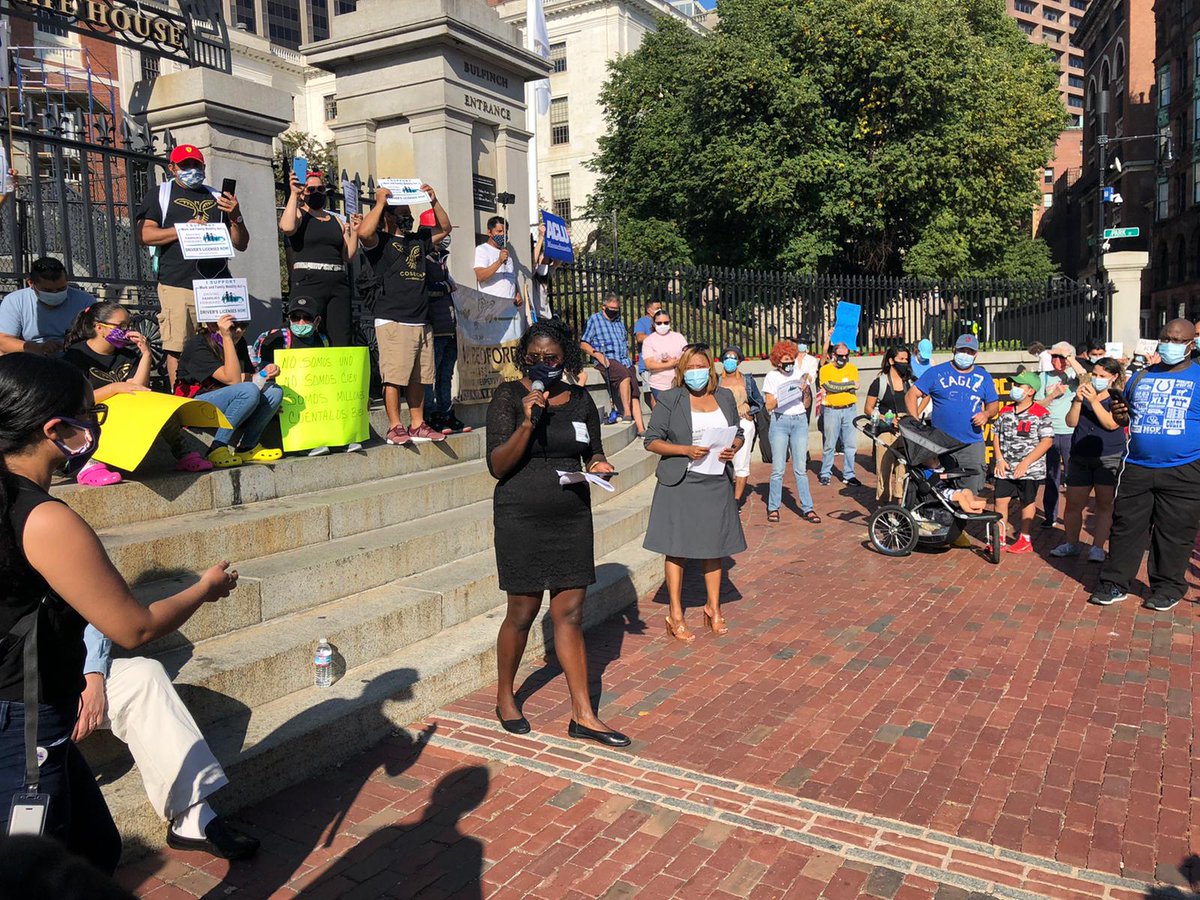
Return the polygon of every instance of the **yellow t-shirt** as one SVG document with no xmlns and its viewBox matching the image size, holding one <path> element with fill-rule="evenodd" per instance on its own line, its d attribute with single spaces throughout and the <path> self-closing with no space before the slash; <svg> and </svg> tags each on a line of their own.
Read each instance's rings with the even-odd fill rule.
<svg viewBox="0 0 1200 900">
<path fill-rule="evenodd" d="M 823 402 L 826 407 L 833 408 L 844 408 L 852 406 L 856 403 L 856 392 L 852 390 L 837 392 L 830 390 L 831 386 L 835 386 L 841 383 L 852 383 L 857 382 L 859 375 L 857 368 L 854 364 L 848 363 L 840 368 L 833 363 L 826 363 L 819 371 L 819 384 L 826 392 L 825 398 Z"/>
</svg>

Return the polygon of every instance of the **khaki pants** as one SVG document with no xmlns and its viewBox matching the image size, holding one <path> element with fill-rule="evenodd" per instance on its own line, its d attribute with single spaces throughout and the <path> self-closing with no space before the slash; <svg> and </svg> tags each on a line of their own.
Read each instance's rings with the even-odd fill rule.
<svg viewBox="0 0 1200 900">
<path fill-rule="evenodd" d="M 889 432 L 880 435 L 874 446 L 877 479 L 876 500 L 882 503 L 902 503 L 907 472 L 907 468 L 899 455 L 902 451 L 903 443 L 898 434 Z"/>
<path fill-rule="evenodd" d="M 157 317 L 159 325 L 163 350 L 170 353 L 179 354 L 187 340 L 197 333 L 194 294 L 193 290 L 159 284 L 158 291 L 160 310 Z"/>
<path fill-rule="evenodd" d="M 169 821 L 229 783 L 226 776 L 160 663 L 143 656 L 129 659 L 113 659 L 106 685 L 108 720 L 102 725 L 128 746 L 141 775 L 151 805 L 162 818 Z"/>
</svg>

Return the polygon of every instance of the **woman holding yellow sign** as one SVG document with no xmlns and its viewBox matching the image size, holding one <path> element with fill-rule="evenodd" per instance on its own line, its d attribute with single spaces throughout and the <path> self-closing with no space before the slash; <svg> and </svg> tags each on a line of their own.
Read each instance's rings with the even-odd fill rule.
<svg viewBox="0 0 1200 900">
<path fill-rule="evenodd" d="M 130 313 L 120 303 L 104 301 L 91 304 L 77 316 L 65 341 L 67 348 L 63 359 L 83 373 L 95 393 L 96 401 L 102 403 L 120 394 L 148 392 L 152 359 L 150 347 L 143 335 L 130 327 Z M 177 461 L 175 469 L 188 472 L 204 472 L 214 467 L 197 452 L 184 450 L 180 420 L 173 415 L 160 430 Z M 77 474 L 77 483 L 90 486 L 104 486 L 119 483 L 122 479 L 120 473 L 93 459 Z"/>
</svg>

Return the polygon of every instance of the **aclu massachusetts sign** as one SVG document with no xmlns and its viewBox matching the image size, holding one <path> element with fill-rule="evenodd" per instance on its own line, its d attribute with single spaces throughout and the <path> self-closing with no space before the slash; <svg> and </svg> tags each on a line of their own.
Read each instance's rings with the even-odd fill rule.
<svg viewBox="0 0 1200 900">
<path fill-rule="evenodd" d="M 545 229 L 545 235 L 544 252 L 547 259 L 567 263 L 574 263 L 573 248 L 566 222 L 561 218 L 542 209 L 541 214 Z"/>
<path fill-rule="evenodd" d="M 139 0 L 0 0 L 0 13 L 42 23 L 176 61 L 187 66 L 201 66 L 229 73 L 231 69 L 231 58 L 227 28 L 223 20 L 220 0 L 180 0 L 180 12 L 165 8 L 144 6 Z"/>
</svg>

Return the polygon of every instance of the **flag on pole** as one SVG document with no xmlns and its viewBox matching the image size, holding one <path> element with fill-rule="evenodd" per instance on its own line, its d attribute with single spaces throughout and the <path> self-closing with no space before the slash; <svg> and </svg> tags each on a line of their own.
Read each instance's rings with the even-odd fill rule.
<svg viewBox="0 0 1200 900">
<path fill-rule="evenodd" d="M 544 9 L 543 0 L 527 0 L 527 41 L 531 50 L 544 59 L 550 59 L 550 45 Z M 550 104 L 550 83 L 548 78 L 535 82 L 533 86 L 538 115 L 544 115 L 548 112 Z"/>
</svg>

